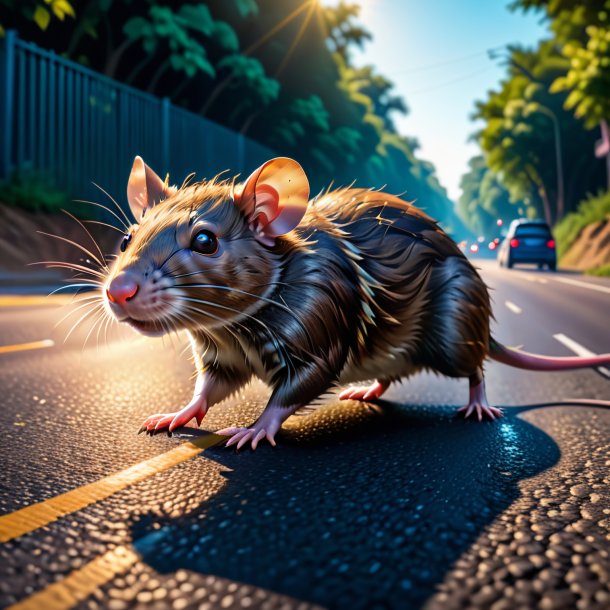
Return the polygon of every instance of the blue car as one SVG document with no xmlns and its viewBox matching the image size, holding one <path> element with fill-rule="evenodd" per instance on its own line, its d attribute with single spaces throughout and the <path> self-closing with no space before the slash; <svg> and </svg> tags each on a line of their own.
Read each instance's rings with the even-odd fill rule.
<svg viewBox="0 0 610 610">
<path fill-rule="evenodd" d="M 515 265 L 522 263 L 537 264 L 541 270 L 544 266 L 555 272 L 557 263 L 556 250 L 556 244 L 548 224 L 541 220 L 518 219 L 511 222 L 508 232 L 499 249 L 498 260 L 500 266 L 511 268 Z"/>
</svg>

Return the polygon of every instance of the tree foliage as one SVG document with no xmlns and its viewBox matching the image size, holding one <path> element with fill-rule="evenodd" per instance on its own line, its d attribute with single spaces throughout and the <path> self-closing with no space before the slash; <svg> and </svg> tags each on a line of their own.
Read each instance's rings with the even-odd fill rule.
<svg viewBox="0 0 610 610">
<path fill-rule="evenodd" d="M 511 200 L 510 194 L 501 182 L 498 175 L 488 167 L 485 157 L 481 155 L 472 158 L 469 162 L 469 171 L 462 176 L 460 185 L 462 192 L 458 202 L 458 209 L 461 216 L 477 234 L 492 237 L 497 230 L 497 220 L 501 219 L 505 224 L 511 220 L 518 217 L 524 213 L 524 206 L 520 206 Z"/>
<path fill-rule="evenodd" d="M 474 117 L 483 121 L 483 127 L 476 135 L 490 170 L 495 173 L 509 194 L 511 201 L 528 207 L 532 213 L 554 223 L 576 208 L 585 197 L 599 188 L 603 181 L 603 164 L 593 155 L 597 136 L 584 128 L 597 125 L 606 111 L 610 92 L 606 66 L 607 42 L 603 37 L 604 7 L 610 4 L 608 0 L 576 3 L 565 0 L 518 0 L 511 5 L 515 9 L 542 11 L 550 21 L 552 36 L 532 49 L 508 47 L 506 60 L 507 74 L 497 89 L 489 92 L 486 99 L 477 103 Z"/>
<path fill-rule="evenodd" d="M 610 29 L 597 26 L 589 26 L 586 30 L 588 38 L 584 45 L 577 42 L 569 42 L 563 48 L 563 53 L 570 61 L 570 67 L 566 74 L 556 79 L 552 86 L 551 92 L 570 91 L 565 103 L 566 108 L 574 110 L 577 117 L 584 119 L 586 128 L 595 128 L 601 121 L 610 120 Z"/>
<path fill-rule="evenodd" d="M 463 227 L 436 176 L 433 166 L 417 157 L 418 141 L 397 133 L 394 116 L 408 112 L 406 102 L 394 92 L 393 83 L 370 65 L 354 65 L 353 49 L 362 48 L 372 36 L 358 20 L 359 5 L 343 1 L 334 7 L 300 0 L 218 0 L 178 3 L 167 0 L 90 0 L 78 5 L 78 21 L 54 23 L 46 32 L 35 31 L 17 9 L 11 10 L 11 26 L 18 27 L 22 36 L 124 82 L 157 95 L 170 97 L 173 102 L 243 133 L 273 148 L 278 154 L 294 156 L 304 165 L 316 190 L 333 182 L 338 185 L 386 186 L 388 190 L 403 194 L 456 231 Z"/>
<path fill-rule="evenodd" d="M 3 7 L 3 11 L 9 11 L 20 14 L 23 18 L 35 24 L 40 30 L 46 31 L 53 18 L 63 21 L 68 17 L 75 18 L 75 12 L 71 2 L 67 0 L 0 0 L 0 7 Z M 5 29 L 0 21 L 0 36 L 4 35 Z"/>
<path fill-rule="evenodd" d="M 350 50 L 355 46 L 362 49 L 367 41 L 371 40 L 372 36 L 357 20 L 359 14 L 360 8 L 358 4 L 348 3 L 342 0 L 338 5 L 323 8 L 323 17 L 328 33 L 328 40 L 331 50 L 338 55 L 347 63 L 350 59 Z"/>
</svg>

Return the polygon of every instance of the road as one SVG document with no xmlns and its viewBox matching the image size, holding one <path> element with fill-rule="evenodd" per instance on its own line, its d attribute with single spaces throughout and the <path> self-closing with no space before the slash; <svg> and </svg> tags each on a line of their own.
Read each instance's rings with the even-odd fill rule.
<svg viewBox="0 0 610 610">
<path fill-rule="evenodd" d="M 135 435 L 146 415 L 183 406 L 192 393 L 192 367 L 179 339 L 148 340 L 125 330 L 114 331 L 97 348 L 94 336 L 83 349 L 86 328 L 61 341 L 71 325 L 52 326 L 67 311 L 60 301 L 30 297 L 13 300 L 0 296 L 0 375 L 3 478 L 0 482 L 0 530 L 0 606 L 20 608 L 144 609 L 338 609 L 579 608 L 610 608 L 610 491 L 610 411 L 574 405 L 529 409 L 531 403 L 588 398 L 610 400 L 610 380 L 598 372 L 532 373 L 490 363 L 487 368 L 488 393 L 493 404 L 507 406 L 505 418 L 495 423 L 464 422 L 453 415 L 467 398 L 467 382 L 423 374 L 391 388 L 379 406 L 329 402 L 311 415 L 291 418 L 275 449 L 267 445 L 239 452 L 212 445 L 219 437 L 189 427 L 171 437 Z M 508 271 L 482 260 L 482 273 L 493 291 L 496 337 L 504 343 L 551 355 L 570 355 L 582 348 L 597 353 L 610 352 L 610 281 L 565 273 L 552 274 L 530 269 Z M 207 431 L 250 423 L 262 409 L 268 392 L 257 382 L 239 396 L 210 410 L 202 428 Z"/>
</svg>

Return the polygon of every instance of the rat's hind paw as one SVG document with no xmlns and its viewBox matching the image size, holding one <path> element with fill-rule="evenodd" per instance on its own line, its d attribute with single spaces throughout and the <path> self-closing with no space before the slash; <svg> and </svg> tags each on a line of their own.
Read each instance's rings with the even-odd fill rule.
<svg viewBox="0 0 610 610">
<path fill-rule="evenodd" d="M 200 425 L 207 411 L 207 407 L 205 401 L 200 400 L 192 402 L 184 408 L 178 412 L 163 414 L 156 414 L 148 417 L 144 422 L 138 433 L 146 431 L 152 433 L 161 431 L 165 429 L 170 432 L 177 428 L 185 425 L 195 418 L 198 426 Z"/>
<path fill-rule="evenodd" d="M 462 415 L 466 419 L 476 417 L 480 422 L 484 419 L 493 421 L 494 420 L 503 417 L 503 411 L 500 409 L 489 405 L 485 403 L 476 401 L 477 402 L 471 402 L 465 406 L 458 409 L 458 413 Z"/>
<path fill-rule="evenodd" d="M 372 385 L 368 386 L 349 387 L 339 394 L 339 400 L 358 400 L 363 401 L 374 400 L 381 397 L 381 396 L 387 389 L 390 383 L 382 381 L 375 381 Z"/>
</svg>

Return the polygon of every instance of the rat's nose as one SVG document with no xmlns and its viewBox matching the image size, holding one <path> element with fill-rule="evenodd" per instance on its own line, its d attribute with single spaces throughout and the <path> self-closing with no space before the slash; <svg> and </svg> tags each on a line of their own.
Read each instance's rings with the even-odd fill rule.
<svg viewBox="0 0 610 610">
<path fill-rule="evenodd" d="M 106 294 L 111 303 L 116 303 L 123 305 L 134 297 L 139 290 L 139 286 L 133 276 L 127 272 L 122 272 L 113 279 L 107 289 Z"/>
</svg>

